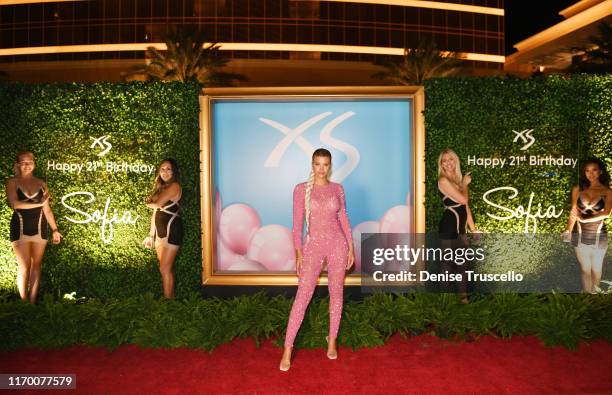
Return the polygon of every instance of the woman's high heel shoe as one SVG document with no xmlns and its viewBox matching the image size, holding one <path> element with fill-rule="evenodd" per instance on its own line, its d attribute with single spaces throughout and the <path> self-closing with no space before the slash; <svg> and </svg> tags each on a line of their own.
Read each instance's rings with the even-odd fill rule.
<svg viewBox="0 0 612 395">
<path fill-rule="evenodd" d="M 286 364 L 282 363 L 284 362 L 282 360 L 279 367 L 280 371 L 285 371 L 285 372 L 289 370 L 290 368 L 290 362 Z"/>
<path fill-rule="evenodd" d="M 330 354 L 328 350 L 327 354 L 328 359 L 333 360 L 337 359 L 337 352 L 333 354 Z M 329 336 L 326 336 L 326 341 L 329 345 Z"/>
<path fill-rule="evenodd" d="M 280 371 L 287 371 L 290 369 L 291 361 L 291 357 L 290 355 L 288 363 L 287 361 L 285 364 L 282 358 L 279 367 Z M 283 356 L 284 357 L 285 355 L 285 350 Z"/>
</svg>

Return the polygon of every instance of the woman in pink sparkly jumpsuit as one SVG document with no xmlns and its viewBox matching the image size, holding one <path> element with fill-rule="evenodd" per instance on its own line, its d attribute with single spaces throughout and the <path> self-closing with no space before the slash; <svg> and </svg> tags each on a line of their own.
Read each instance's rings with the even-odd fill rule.
<svg viewBox="0 0 612 395">
<path fill-rule="evenodd" d="M 289 318 L 280 370 L 287 371 L 290 365 L 293 343 L 317 283 L 318 276 L 327 262 L 328 276 L 330 327 L 327 339 L 328 345 L 327 355 L 329 359 L 337 359 L 336 339 L 340 323 L 343 301 L 343 290 L 345 271 L 354 264 L 354 255 L 351 229 L 346 211 L 344 190 L 341 185 L 329 181 L 331 165 L 331 154 L 328 150 L 319 148 L 312 155 L 312 171 L 308 181 L 297 185 L 294 190 L 293 201 L 293 235 L 296 254 L 296 270 L 299 277 L 299 284 L 296 297 Z M 305 219 L 306 223 L 306 239 L 302 249 L 302 231 Z"/>
</svg>

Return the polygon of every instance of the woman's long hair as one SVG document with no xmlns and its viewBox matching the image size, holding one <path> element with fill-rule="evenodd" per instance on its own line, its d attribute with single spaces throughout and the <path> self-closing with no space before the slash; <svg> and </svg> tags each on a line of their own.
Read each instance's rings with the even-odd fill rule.
<svg viewBox="0 0 612 395">
<path fill-rule="evenodd" d="M 16 176 L 21 176 L 21 173 L 19 169 L 19 161 L 20 163 L 22 157 L 29 156 L 31 157 L 33 162 L 35 161 L 34 155 L 32 152 L 28 151 L 21 151 L 16 154 L 16 158 L 14 166 L 14 172 Z"/>
<path fill-rule="evenodd" d="M 151 199 L 154 195 L 158 194 L 167 187 L 174 182 L 180 183 L 180 174 L 177 162 L 171 158 L 166 158 L 160 162 L 157 173 L 149 199 Z M 166 162 L 171 165 L 173 174 L 171 179 L 166 182 L 161 178 L 160 171 L 161 166 Z"/>
<path fill-rule="evenodd" d="M 309 231 L 310 207 L 310 198 L 314 183 L 314 173 L 312 168 L 306 185 L 305 192 L 305 209 L 306 229 L 306 233 L 310 232 Z M 318 148 L 313 152 L 312 157 L 312 162 L 313 164 L 316 157 L 326 157 L 330 159 L 330 170 L 327 175 L 328 181 L 331 174 L 331 166 L 332 156 L 330 152 L 326 149 L 322 148 Z"/>
<path fill-rule="evenodd" d="M 438 158 L 438 180 L 443 176 L 450 178 L 444 172 L 442 165 L 442 159 L 445 154 L 448 154 L 455 159 L 455 173 L 450 180 L 454 182 L 461 187 L 463 177 L 461 172 L 460 165 L 460 161 L 458 155 L 451 149 L 444 149 L 440 154 Z"/>
<path fill-rule="evenodd" d="M 587 188 L 591 185 L 590 181 L 586 178 L 585 173 L 586 167 L 591 164 L 597 165 L 601 171 L 601 173 L 598 178 L 600 183 L 605 186 L 609 188 L 610 186 L 610 176 L 607 170 L 605 163 L 599 159 L 594 157 L 590 157 L 585 160 L 581 166 L 579 181 L 579 190 L 583 190 Z"/>
</svg>

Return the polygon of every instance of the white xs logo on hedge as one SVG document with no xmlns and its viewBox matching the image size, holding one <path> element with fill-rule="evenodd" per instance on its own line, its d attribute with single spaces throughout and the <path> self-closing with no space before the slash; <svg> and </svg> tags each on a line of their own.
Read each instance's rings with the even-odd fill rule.
<svg viewBox="0 0 612 395">
<path fill-rule="evenodd" d="M 511 131 L 517 136 L 513 139 L 513 142 L 518 142 L 519 138 L 525 145 L 519 149 L 522 150 L 526 150 L 534 144 L 535 140 L 535 139 L 531 134 L 531 132 L 535 129 L 525 129 L 519 132 L 514 130 Z"/>
<path fill-rule="evenodd" d="M 272 127 L 280 132 L 285 136 L 274 148 L 270 153 L 265 162 L 263 167 L 278 167 L 281 160 L 287 149 L 294 142 L 300 147 L 309 160 L 312 154 L 315 149 L 313 145 L 302 136 L 304 132 L 317 123 L 332 114 L 331 112 L 324 112 L 309 119 L 292 129 L 276 121 L 265 118 L 259 118 L 260 121 Z M 332 176 L 332 180 L 336 182 L 341 182 L 352 173 L 357 166 L 360 160 L 360 153 L 354 146 L 346 142 L 331 136 L 333 130 L 337 126 L 354 115 L 354 112 L 348 111 L 338 116 L 327 123 L 320 132 L 320 141 L 342 152 L 347 156 L 347 160 L 343 166 L 333 172 Z"/>
<path fill-rule="evenodd" d="M 96 200 L 94 194 L 89 192 L 78 191 L 67 194 L 62 197 L 61 202 L 63 206 L 72 212 L 83 217 L 79 218 L 64 217 L 70 222 L 78 224 L 86 224 L 91 222 L 101 224 L 101 235 L 103 242 L 108 244 L 112 242 L 114 230 L 113 224 L 122 224 L 135 225 L 139 216 L 132 217 L 131 211 L 125 211 L 120 215 L 116 209 L 110 210 L 111 198 L 107 197 L 103 210 L 94 210 L 91 214 L 74 207 L 67 202 L 74 197 L 85 197 L 84 204 L 91 204 Z"/>
<path fill-rule="evenodd" d="M 90 136 L 90 139 L 94 140 L 90 147 L 91 148 L 93 149 L 94 147 L 98 146 L 103 150 L 96 155 L 102 157 L 103 156 L 109 152 L 112 147 L 112 146 L 108 141 L 108 140 L 110 136 L 109 135 L 106 135 L 96 138 Z"/>
</svg>

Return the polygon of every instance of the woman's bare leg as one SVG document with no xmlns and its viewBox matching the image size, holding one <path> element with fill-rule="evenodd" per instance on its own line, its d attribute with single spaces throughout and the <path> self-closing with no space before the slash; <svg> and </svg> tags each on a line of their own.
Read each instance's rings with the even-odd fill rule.
<svg viewBox="0 0 612 395">
<path fill-rule="evenodd" d="M 597 290 L 600 286 L 600 283 L 602 275 L 604 258 L 606 253 L 606 249 L 598 249 L 594 250 L 591 256 L 591 276 L 592 292 L 597 292 Z"/>
<path fill-rule="evenodd" d="M 585 292 L 591 293 L 593 288 L 591 277 L 591 259 L 590 248 L 586 247 L 576 247 L 575 249 L 576 255 L 580 265 L 581 275 L 582 290 Z"/>
<path fill-rule="evenodd" d="M 36 301 L 40 283 L 42 262 L 46 246 L 47 243 L 26 243 L 31 245 L 31 253 L 32 259 L 30 268 L 29 279 L 30 288 L 29 293 L 29 299 L 31 303 L 36 303 Z"/>
<path fill-rule="evenodd" d="M 28 292 L 29 288 L 28 285 L 30 277 L 31 255 L 30 243 L 25 242 L 19 243 L 14 242 L 12 245 L 18 263 L 17 280 L 17 284 L 21 301 L 28 301 Z"/>
<path fill-rule="evenodd" d="M 173 266 L 177 255 L 178 249 L 170 247 L 161 247 L 160 271 L 162 278 L 162 283 L 163 287 L 164 297 L 168 299 L 174 299 L 174 281 Z"/>
</svg>

